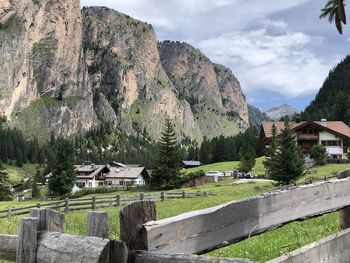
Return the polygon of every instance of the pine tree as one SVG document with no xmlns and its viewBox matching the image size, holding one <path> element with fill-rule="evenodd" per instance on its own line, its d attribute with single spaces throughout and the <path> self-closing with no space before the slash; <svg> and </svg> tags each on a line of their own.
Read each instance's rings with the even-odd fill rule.
<svg viewBox="0 0 350 263">
<path fill-rule="evenodd" d="M 277 141 L 277 148 L 274 155 L 273 154 L 270 161 L 269 170 L 271 179 L 275 180 L 281 184 L 289 184 L 294 182 L 304 174 L 304 160 L 300 149 L 297 145 L 292 131 L 290 128 L 289 123 L 290 122 L 286 121 L 280 137 Z"/>
<path fill-rule="evenodd" d="M 52 194 L 62 196 L 70 193 L 74 185 L 76 177 L 74 170 L 74 149 L 71 143 L 67 140 L 61 138 L 57 138 L 55 142 L 53 148 L 53 154 L 50 161 L 50 166 L 52 170 L 52 175 L 49 181 L 49 190 Z"/>
<path fill-rule="evenodd" d="M 271 172 L 270 171 L 272 163 L 272 160 L 274 160 L 277 149 L 277 130 L 275 124 L 273 124 L 271 132 L 272 132 L 272 136 L 270 141 L 268 145 L 265 153 L 266 157 L 266 159 L 263 164 L 264 164 L 266 170 L 266 174 L 270 175 Z"/>
<path fill-rule="evenodd" d="M 327 162 L 328 155 L 325 146 L 321 145 L 314 145 L 311 150 L 311 157 L 315 160 L 318 165 L 325 165 Z"/>
<path fill-rule="evenodd" d="M 180 147 L 177 142 L 176 136 L 173 124 L 170 119 L 166 119 L 165 124 L 163 130 L 161 134 L 161 138 L 158 144 L 158 157 L 156 161 L 156 166 L 152 172 L 152 178 L 151 178 L 153 186 L 171 188 L 176 187 L 181 175 L 182 163 L 181 165 L 182 158 L 181 154 Z"/>
<path fill-rule="evenodd" d="M 7 173 L 4 170 L 3 166 L 0 163 L 0 201 L 4 201 L 11 200 L 11 195 L 9 178 Z"/>
<path fill-rule="evenodd" d="M 246 173 L 250 172 L 254 166 L 256 161 L 255 160 L 255 152 L 253 148 L 249 145 L 246 145 L 242 147 L 240 151 L 240 157 L 239 170 Z"/>
</svg>

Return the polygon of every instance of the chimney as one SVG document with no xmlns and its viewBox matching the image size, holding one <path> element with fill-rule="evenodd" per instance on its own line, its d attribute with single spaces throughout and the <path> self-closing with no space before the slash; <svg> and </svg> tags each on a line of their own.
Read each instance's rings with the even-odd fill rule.
<svg viewBox="0 0 350 263">
<path fill-rule="evenodd" d="M 325 118 L 321 119 L 321 124 L 322 126 L 327 127 L 327 119 L 323 119 Z"/>
</svg>

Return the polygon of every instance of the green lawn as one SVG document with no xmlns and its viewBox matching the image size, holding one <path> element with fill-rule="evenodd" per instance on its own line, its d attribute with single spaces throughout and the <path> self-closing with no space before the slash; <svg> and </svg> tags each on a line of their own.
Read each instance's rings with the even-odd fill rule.
<svg viewBox="0 0 350 263">
<path fill-rule="evenodd" d="M 39 166 L 37 164 L 33 164 L 27 163 L 29 164 L 24 164 L 21 168 L 19 167 L 6 164 L 3 165 L 3 166 L 8 174 L 9 176 L 9 178 L 12 184 L 16 184 L 21 182 L 24 178 L 29 178 L 35 175 L 37 166 Z"/>
<path fill-rule="evenodd" d="M 186 169 L 186 173 L 202 170 L 205 172 L 212 171 L 222 171 L 220 172 L 229 171 L 238 170 L 239 161 L 231 161 L 227 162 L 222 162 L 211 164 L 205 165 L 198 167 L 194 168 Z M 265 169 L 263 165 L 263 161 L 266 157 L 260 157 L 256 159 L 256 163 L 253 169 L 254 173 L 259 176 L 263 176 L 265 173 Z"/>
</svg>

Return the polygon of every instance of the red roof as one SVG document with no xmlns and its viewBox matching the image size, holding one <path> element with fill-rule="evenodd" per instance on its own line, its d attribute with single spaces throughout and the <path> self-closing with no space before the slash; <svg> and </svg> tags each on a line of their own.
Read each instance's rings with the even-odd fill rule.
<svg viewBox="0 0 350 263">
<path fill-rule="evenodd" d="M 290 122 L 290 126 L 292 130 L 294 130 L 302 127 L 308 125 L 313 125 L 317 127 L 322 130 L 324 130 L 337 135 L 343 137 L 350 139 L 350 127 L 345 124 L 344 122 L 340 121 L 303 121 L 299 122 Z M 276 122 L 270 121 L 268 122 L 262 122 L 262 128 L 266 137 L 269 138 L 272 136 L 272 127 L 274 123 L 276 128 L 277 132 L 277 135 L 281 133 L 281 132 L 284 127 L 284 122 L 274 121 Z"/>
</svg>

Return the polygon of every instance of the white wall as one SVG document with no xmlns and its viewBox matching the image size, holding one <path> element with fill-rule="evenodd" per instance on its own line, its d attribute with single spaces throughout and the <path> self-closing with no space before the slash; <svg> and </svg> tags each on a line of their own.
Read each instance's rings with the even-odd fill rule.
<svg viewBox="0 0 350 263">
<path fill-rule="evenodd" d="M 337 137 L 337 136 L 326 131 L 323 131 L 319 133 L 319 144 L 321 144 L 323 140 L 324 141 L 333 141 L 337 140 L 341 141 L 341 146 L 326 146 L 327 153 L 331 155 L 343 155 L 343 142 L 342 138 Z"/>
</svg>

